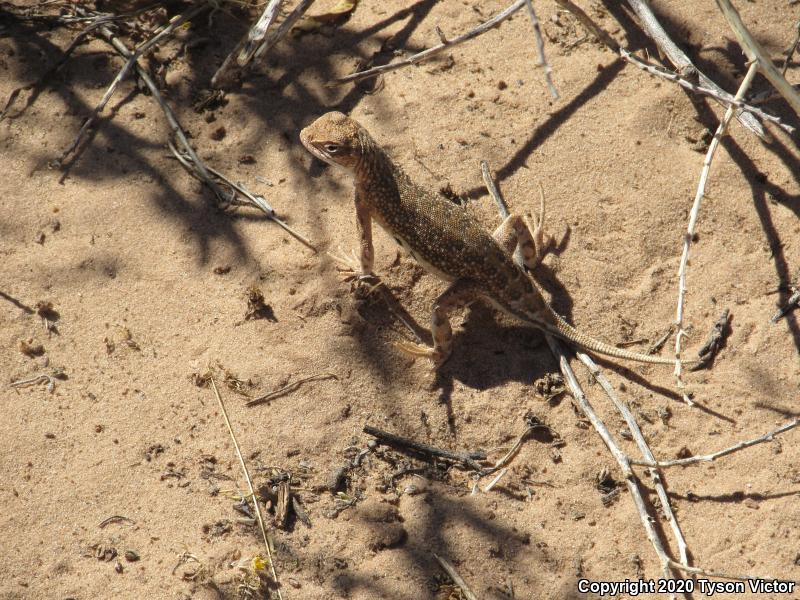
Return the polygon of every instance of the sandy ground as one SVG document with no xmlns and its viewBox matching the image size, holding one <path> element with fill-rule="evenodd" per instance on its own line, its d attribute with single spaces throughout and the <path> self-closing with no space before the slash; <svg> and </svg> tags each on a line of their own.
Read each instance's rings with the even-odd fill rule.
<svg viewBox="0 0 800 600">
<path fill-rule="evenodd" d="M 205 582 L 212 576 L 226 598 L 237 598 L 237 560 L 245 564 L 262 549 L 256 529 L 231 507 L 245 484 L 213 393 L 198 380 L 210 367 L 233 378 L 220 388 L 257 484 L 289 471 L 312 526 L 271 527 L 284 598 L 458 598 L 431 554 L 446 556 L 482 599 L 523 598 L 578 598 L 577 579 L 607 581 L 659 577 L 658 561 L 611 455 L 565 395 L 547 403 L 532 382 L 558 370 L 541 336 L 476 305 L 455 317 L 455 355 L 437 377 L 423 361 L 413 362 L 391 345 L 411 335 L 379 295 L 355 298 L 326 253 L 315 254 L 251 209 L 224 212 L 166 151 L 167 127 L 155 103 L 126 81 L 112 100 L 93 139 L 63 171 L 47 167 L 68 145 L 122 63 L 101 41 L 84 45 L 24 111 L 27 92 L 0 127 L 0 375 L 3 383 L 0 445 L 0 599 L 216 598 Z M 488 159 L 512 208 L 534 212 L 541 183 L 548 201 L 548 229 L 561 244 L 537 275 L 558 311 L 591 335 L 644 351 L 674 320 L 680 246 L 707 143 L 723 110 L 615 60 L 548 0 L 537 3 L 561 100 L 551 100 L 538 69 L 529 20 L 523 11 L 499 28 L 426 64 L 388 74 L 378 85 L 325 86 L 377 52 L 376 62 L 437 43 L 436 24 L 450 37 L 470 29 L 502 8 L 502 2 L 364 2 L 342 27 L 285 41 L 217 107 L 198 114 L 191 107 L 247 22 L 220 12 L 211 27 L 201 18 L 179 38 L 204 40 L 188 48 L 176 43 L 157 50 L 169 99 L 205 161 L 258 192 L 323 251 L 348 252 L 357 245 L 348 176 L 313 159 L 297 142 L 300 129 L 326 110 L 343 110 L 360 120 L 414 178 L 436 189 L 449 184 L 490 229 L 500 222 L 480 180 L 479 160 Z M 762 433 L 798 416 L 800 313 L 769 324 L 800 268 L 800 161 L 793 140 L 773 127 L 774 141 L 766 145 L 735 123 L 714 164 L 688 274 L 688 347 L 695 351 L 725 306 L 732 311 L 731 336 L 712 368 L 686 376 L 697 406 L 682 404 L 669 368 L 604 361 L 605 370 L 633 409 L 653 450 L 661 458 L 714 451 Z M 707 465 L 667 471 L 666 483 L 695 564 L 711 570 L 800 580 L 800 433 L 795 432 Z M 361 432 L 365 423 L 447 449 L 485 449 L 491 462 L 503 455 L 523 429 L 526 413 L 537 415 L 563 443 L 543 434 L 526 441 L 510 470 L 492 491 L 470 496 L 470 474 L 380 448 L 352 471 L 338 499 L 323 487 L 371 438 Z M 712 2 L 655 2 L 668 27 L 706 71 L 730 91 L 746 70 L 740 50 Z M 33 27 L 0 12 L 0 99 L 40 76 L 72 38 L 70 32 Z M 400 305 L 421 325 L 442 286 L 377 232 L 377 269 Z M 800 10 L 783 0 L 740 3 L 743 17 L 772 56 L 785 57 Z M 580 3 L 623 44 L 653 51 L 624 10 L 587 0 Z M 622 420 L 576 364 L 591 400 L 628 451 Z M 250 409 L 243 402 L 302 378 L 325 373 L 335 374 Z M 58 369 L 66 375 L 49 394 L 46 384 L 10 389 L 8 383 Z M 265 296 L 267 318 L 245 319 L 248 291 L 257 286 Z M 605 468 L 621 491 L 607 506 L 596 481 Z M 56 330 L 48 334 L 36 307 L 50 301 Z M 786 104 L 772 101 L 766 108 L 797 124 Z M 749 597 L 800 598 L 798 593 Z M 788 79 L 800 80 L 796 60 Z"/>
</svg>

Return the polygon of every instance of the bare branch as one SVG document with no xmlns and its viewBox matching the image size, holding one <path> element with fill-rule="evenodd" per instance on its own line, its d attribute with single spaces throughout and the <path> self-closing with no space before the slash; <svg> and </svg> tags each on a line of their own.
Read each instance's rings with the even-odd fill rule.
<svg viewBox="0 0 800 600">
<path fill-rule="evenodd" d="M 760 70 L 790 105 L 800 117 L 800 95 L 786 80 L 774 64 L 766 55 L 760 45 L 752 36 L 743 23 L 738 12 L 729 0 L 717 0 L 717 4 L 726 19 L 733 30 L 749 59 L 756 62 Z"/>
<path fill-rule="evenodd" d="M 772 440 L 774 436 L 790 430 L 800 425 L 800 419 L 796 419 L 756 438 L 740 442 L 732 446 L 710 454 L 700 455 L 679 459 L 664 461 L 656 461 L 652 458 L 646 458 L 643 460 L 632 459 L 630 463 L 653 468 L 663 468 L 677 466 L 686 466 L 696 464 L 703 462 L 710 462 L 722 457 L 752 446 Z"/>
<path fill-rule="evenodd" d="M 154 98 L 161 108 L 173 133 L 186 153 L 191 157 L 196 166 L 200 177 L 209 187 L 220 201 L 226 203 L 230 201 L 229 195 L 224 194 L 209 173 L 205 165 L 199 158 L 190 144 L 176 116 L 164 99 L 158 87 L 152 79 L 146 69 L 142 68 L 137 61 L 133 62 L 139 76 L 148 88 Z M 124 58 L 130 59 L 133 55 L 130 50 L 106 26 L 98 28 L 100 33 Z"/>
<path fill-rule="evenodd" d="M 515 2 L 494 17 L 468 32 L 451 40 L 446 40 L 435 46 L 399 61 L 384 65 L 377 66 L 363 71 L 357 72 L 335 80 L 339 84 L 359 81 L 401 68 L 406 66 L 420 63 L 453 46 L 460 44 L 476 37 L 495 27 L 515 13 L 525 5 L 526 0 L 515 0 Z"/>
<path fill-rule="evenodd" d="M 450 562 L 446 559 L 434 553 L 433 556 L 439 563 L 442 568 L 459 588 L 462 592 L 466 600 L 478 600 L 477 596 L 472 591 Z"/>
<path fill-rule="evenodd" d="M 682 339 L 686 334 L 683 325 L 684 307 L 686 291 L 686 276 L 690 246 L 695 233 L 695 229 L 702 199 L 705 193 L 705 187 L 716 150 L 734 113 L 734 107 L 732 104 L 727 110 L 714 135 L 705 157 L 697 190 L 690 214 L 689 221 L 683 243 L 683 249 L 678 273 L 679 289 L 675 323 L 676 327 L 675 354 L 676 359 L 675 374 L 679 387 L 684 387 L 681 377 L 682 369 L 680 355 L 682 348 Z M 741 100 L 749 87 L 758 69 L 758 63 L 752 62 L 735 96 L 735 100 Z M 691 405 L 691 402 L 684 393 L 684 400 Z"/>
<path fill-rule="evenodd" d="M 674 72 L 667 70 L 662 67 L 648 62 L 634 55 L 624 48 L 620 48 L 619 55 L 628 62 L 651 74 L 674 82 L 688 90 L 695 93 L 710 96 L 725 106 L 734 106 L 752 113 L 767 121 L 775 124 L 791 135 L 795 133 L 796 128 L 783 122 L 780 118 L 740 99 L 738 100 L 726 93 L 721 94 L 717 89 L 698 85 Z"/>
<path fill-rule="evenodd" d="M 202 2 L 193 5 L 185 12 L 173 18 L 167 26 L 158 33 L 140 45 L 132 52 L 128 51 L 127 60 L 106 91 L 103 97 L 83 124 L 73 142 L 56 161 L 60 165 L 79 145 L 81 140 L 103 110 L 121 82 L 128 74 L 133 67 L 138 64 L 138 59 L 156 45 L 174 33 L 177 28 L 204 10 L 208 8 L 208 3 Z M 102 28 L 109 31 L 104 25 Z"/>
<path fill-rule="evenodd" d="M 645 460 L 655 461 L 655 457 L 646 441 L 636 420 L 627 405 L 621 401 L 612 385 L 591 357 L 582 352 L 577 352 L 577 357 L 587 368 L 591 374 L 604 390 L 616 408 L 622 415 L 632 436 Z M 689 565 L 688 547 L 676 517 L 672 509 L 669 497 L 662 481 L 661 475 L 656 469 L 652 469 L 649 473 L 652 480 L 664 514 L 669 523 L 678 546 L 680 558 L 683 565 Z M 630 459 L 631 464 L 638 464 L 635 459 Z"/>
<path fill-rule="evenodd" d="M 628 0 L 628 3 L 637 15 L 643 28 L 684 78 L 697 73 L 699 80 L 705 87 L 713 89 L 724 98 L 732 99 L 733 97 L 721 88 L 696 67 L 685 53 L 672 41 L 655 16 L 646 0 Z M 737 111 L 737 119 L 748 129 L 763 139 L 767 139 L 768 134 L 756 117 L 748 112 Z"/>
<path fill-rule="evenodd" d="M 558 100 L 559 94 L 552 80 L 552 69 L 546 58 L 543 39 L 542 38 L 540 23 L 533 6 L 532 0 L 526 0 L 526 4 L 534 32 L 538 55 L 538 59 L 537 66 L 542 67 L 544 71 L 545 81 L 553 99 Z"/>
</svg>

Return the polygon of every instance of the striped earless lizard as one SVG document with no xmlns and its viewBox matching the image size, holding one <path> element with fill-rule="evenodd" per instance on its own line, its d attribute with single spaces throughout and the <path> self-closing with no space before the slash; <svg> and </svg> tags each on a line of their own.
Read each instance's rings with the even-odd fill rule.
<svg viewBox="0 0 800 600">
<path fill-rule="evenodd" d="M 502 311 L 529 325 L 568 341 L 586 351 L 644 363 L 675 364 L 673 359 L 642 354 L 615 347 L 578 331 L 552 310 L 531 278 L 512 258 L 519 244 L 526 268 L 535 268 L 541 259 L 544 249 L 541 219 L 532 232 L 525 218 L 512 214 L 490 235 L 461 207 L 445 198 L 414 183 L 409 177 L 356 121 L 339 112 L 328 112 L 300 132 L 301 142 L 313 155 L 329 164 L 343 167 L 354 175 L 357 224 L 360 241 L 360 277 L 373 278 L 374 253 L 372 239 L 372 221 L 376 220 L 425 270 L 451 283 L 435 302 L 431 322 L 434 346 L 408 343 L 398 344 L 400 349 L 411 355 L 429 357 L 438 367 L 449 357 L 452 346 L 452 331 L 448 316 L 451 312 L 481 297 Z M 700 361 L 684 361 L 685 366 L 695 366 Z"/>
</svg>

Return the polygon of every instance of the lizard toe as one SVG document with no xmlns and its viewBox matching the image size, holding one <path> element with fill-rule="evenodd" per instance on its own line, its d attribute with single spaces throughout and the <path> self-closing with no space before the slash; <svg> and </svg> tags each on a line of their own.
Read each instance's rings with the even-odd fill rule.
<svg viewBox="0 0 800 600">
<path fill-rule="evenodd" d="M 444 354 L 441 350 L 435 348 L 424 344 L 418 344 L 410 342 L 395 342 L 394 345 L 400 351 L 412 357 L 417 358 L 421 357 L 430 359 L 434 363 L 434 367 L 437 368 L 443 364 L 449 356 Z"/>
</svg>

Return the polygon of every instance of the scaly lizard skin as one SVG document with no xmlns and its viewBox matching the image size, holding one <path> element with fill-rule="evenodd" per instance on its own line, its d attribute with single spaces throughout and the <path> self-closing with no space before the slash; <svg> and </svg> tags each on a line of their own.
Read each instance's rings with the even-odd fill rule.
<svg viewBox="0 0 800 600">
<path fill-rule="evenodd" d="M 415 184 L 390 158 L 363 127 L 343 113 L 329 112 L 300 132 L 301 142 L 313 155 L 330 164 L 344 167 L 353 174 L 355 182 L 355 203 L 360 241 L 361 277 L 373 276 L 374 254 L 372 240 L 372 219 L 380 225 L 428 271 L 451 283 L 435 302 L 431 322 L 434 347 L 409 343 L 398 346 L 411 355 L 429 357 L 438 366 L 448 358 L 452 348 L 452 331 L 448 317 L 450 312 L 482 297 L 504 312 L 528 324 L 572 343 L 586 351 L 644 363 L 675 364 L 675 360 L 627 351 L 590 337 L 578 331 L 552 310 L 526 272 L 513 261 L 513 253 L 519 243 L 526 267 L 533 268 L 541 261 L 544 247 L 541 221 L 532 233 L 524 218 L 511 214 L 492 235 L 472 219 L 463 208 L 434 193 Z M 685 361 L 686 367 L 695 365 L 700 361 Z"/>
</svg>

